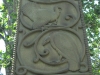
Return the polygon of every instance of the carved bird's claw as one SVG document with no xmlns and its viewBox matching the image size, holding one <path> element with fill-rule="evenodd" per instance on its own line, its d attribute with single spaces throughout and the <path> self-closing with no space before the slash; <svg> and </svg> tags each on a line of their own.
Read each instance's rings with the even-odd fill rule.
<svg viewBox="0 0 100 75">
<path fill-rule="evenodd" d="M 50 37 L 48 37 L 43 41 L 42 45 L 44 46 L 48 43 L 50 42 Z"/>
</svg>

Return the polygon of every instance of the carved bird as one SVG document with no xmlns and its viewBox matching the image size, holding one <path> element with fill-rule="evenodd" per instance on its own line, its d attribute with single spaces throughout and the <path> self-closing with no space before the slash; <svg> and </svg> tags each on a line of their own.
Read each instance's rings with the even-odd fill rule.
<svg viewBox="0 0 100 75">
<path fill-rule="evenodd" d="M 60 14 L 60 10 L 62 10 L 58 7 L 54 7 L 54 9 L 52 10 L 45 8 L 47 9 L 41 8 L 37 5 L 32 2 L 28 2 L 30 3 L 25 4 L 22 9 L 21 20 L 22 24 L 27 28 L 29 29 L 33 29 L 44 26 L 45 25 L 51 22 L 56 21 Z M 23 17 L 24 16 L 26 16 L 33 22 L 32 25 L 30 25 L 26 22 L 25 21 Z"/>
<path fill-rule="evenodd" d="M 69 70 L 74 71 L 76 71 L 80 69 L 81 58 L 82 59 L 84 55 L 84 49 L 83 51 L 80 41 L 75 37 L 71 37 L 69 34 L 62 32 L 58 32 L 60 31 L 56 32 L 55 32 L 46 39 L 45 40 L 44 42 L 43 40 L 43 45 L 47 45 L 45 44 L 50 43 L 51 45 L 54 49 L 55 50 L 62 56 L 66 58 L 69 64 Z M 83 53 L 83 54 L 80 55 L 80 53 Z"/>
</svg>

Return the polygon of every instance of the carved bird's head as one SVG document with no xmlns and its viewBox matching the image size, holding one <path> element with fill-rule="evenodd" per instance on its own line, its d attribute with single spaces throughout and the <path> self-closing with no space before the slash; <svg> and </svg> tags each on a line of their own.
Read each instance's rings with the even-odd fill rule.
<svg viewBox="0 0 100 75">
<path fill-rule="evenodd" d="M 62 8 L 58 7 L 54 7 L 54 11 L 57 12 L 61 12 Z"/>
</svg>

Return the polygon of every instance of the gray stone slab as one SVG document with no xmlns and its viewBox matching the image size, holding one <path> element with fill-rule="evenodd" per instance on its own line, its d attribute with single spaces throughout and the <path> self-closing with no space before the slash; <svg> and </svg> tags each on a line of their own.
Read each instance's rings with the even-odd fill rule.
<svg viewBox="0 0 100 75">
<path fill-rule="evenodd" d="M 19 4 L 18 19 L 17 32 L 15 45 L 15 49 L 13 53 L 12 73 L 10 74 L 13 75 L 92 75 L 91 72 L 91 67 L 90 58 L 87 41 L 86 35 L 84 22 L 83 18 L 81 1 L 79 0 L 20 0 Z"/>
</svg>

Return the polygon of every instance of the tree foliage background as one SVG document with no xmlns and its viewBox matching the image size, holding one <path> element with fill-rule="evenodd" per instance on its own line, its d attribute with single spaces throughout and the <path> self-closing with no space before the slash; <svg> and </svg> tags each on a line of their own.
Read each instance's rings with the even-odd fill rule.
<svg viewBox="0 0 100 75">
<path fill-rule="evenodd" d="M 100 0 L 82 0 L 83 8 L 84 17 L 86 26 L 87 35 L 88 39 L 89 47 L 91 58 L 92 65 L 93 71 L 93 75 L 100 75 Z M 2 53 L 2 50 L 0 50 L 0 56 L 2 56 L 2 59 L 0 59 L 0 63 L 2 67 L 3 66 L 7 68 L 9 68 L 11 65 L 12 58 L 12 54 L 14 46 L 14 41 L 16 29 L 16 24 L 17 20 L 16 22 L 17 16 L 18 0 L 3 0 L 3 4 L 0 7 L 0 15 L 1 13 L 0 18 L 0 39 L 3 39 L 6 45 L 6 53 Z"/>
</svg>

